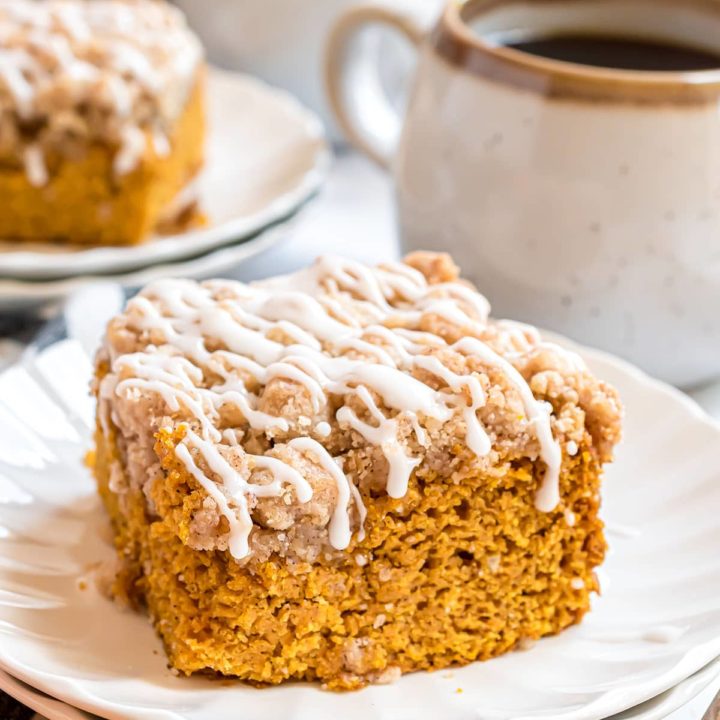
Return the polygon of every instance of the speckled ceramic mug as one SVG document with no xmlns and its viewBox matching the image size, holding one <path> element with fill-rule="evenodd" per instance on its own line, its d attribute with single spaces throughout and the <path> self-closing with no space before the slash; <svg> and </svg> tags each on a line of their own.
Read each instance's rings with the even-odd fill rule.
<svg viewBox="0 0 720 720">
<path fill-rule="evenodd" d="M 720 70 L 656 72 L 599 68 L 539 57 L 502 45 L 508 33 L 536 35 L 583 31 L 684 43 L 720 54 L 720 3 L 715 0 L 473 0 L 450 3 L 432 32 L 426 32 L 410 14 L 370 5 L 350 10 L 338 23 L 328 44 L 327 79 L 331 103 L 349 139 L 379 162 L 394 167 L 401 234 L 406 249 L 433 248 L 448 250 L 492 301 L 495 313 L 538 324 L 630 359 L 652 373 L 684 387 L 720 376 Z M 363 54 L 350 52 L 355 38 L 367 25 L 380 22 L 399 30 L 419 49 L 419 62 L 404 121 L 392 110 Z"/>
</svg>

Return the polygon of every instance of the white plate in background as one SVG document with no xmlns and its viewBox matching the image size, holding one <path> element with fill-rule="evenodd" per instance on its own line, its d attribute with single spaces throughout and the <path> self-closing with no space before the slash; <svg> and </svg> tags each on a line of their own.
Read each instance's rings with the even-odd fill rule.
<svg viewBox="0 0 720 720">
<path fill-rule="evenodd" d="M 227 271 L 238 266 L 246 260 L 257 255 L 281 241 L 289 232 L 295 217 L 288 221 L 275 226 L 248 240 L 212 251 L 197 258 L 166 263 L 114 275 L 80 275 L 73 277 L 48 280 L 17 280 L 0 278 L 0 312 L 15 312 L 30 309 L 46 303 L 61 301 L 75 292 L 98 282 L 113 282 L 125 287 L 141 287 L 153 280 L 165 277 L 203 278 L 224 275 Z"/>
<path fill-rule="evenodd" d="M 345 720 L 467 720 L 596 720 L 627 710 L 678 685 L 720 655 L 720 532 L 717 520 L 720 503 L 720 428 L 689 399 L 619 360 L 593 351 L 581 351 L 594 370 L 618 388 L 628 409 L 624 441 L 604 485 L 604 511 L 612 550 L 602 570 L 604 593 L 581 625 L 537 643 L 533 649 L 446 672 L 410 674 L 396 683 L 344 694 L 324 692 L 316 686 L 298 683 L 260 690 L 240 683 L 222 683 L 201 677 L 179 678 L 168 671 L 162 648 L 145 616 L 120 611 L 93 588 L 78 587 L 94 563 L 113 557 L 105 517 L 81 457 L 88 445 L 94 407 L 86 391 L 91 362 L 76 341 L 62 341 L 0 375 L 0 545 L 0 666 L 25 682 L 72 705 L 116 719 L 149 720 L 193 720 L 236 717 L 240 708 L 244 720 L 278 717 L 289 720 L 341 717 Z"/>
<path fill-rule="evenodd" d="M 209 124 L 207 162 L 199 177 L 200 208 L 208 217 L 210 224 L 172 236 L 154 238 L 139 246 L 123 247 L 81 247 L 19 242 L 0 242 L 0 277 L 19 279 L 55 279 L 85 274 L 117 273 L 200 255 L 220 246 L 235 243 L 291 216 L 320 189 L 330 165 L 330 156 L 321 121 L 285 91 L 277 90 L 251 77 L 212 68 L 208 74 L 208 106 Z"/>
</svg>

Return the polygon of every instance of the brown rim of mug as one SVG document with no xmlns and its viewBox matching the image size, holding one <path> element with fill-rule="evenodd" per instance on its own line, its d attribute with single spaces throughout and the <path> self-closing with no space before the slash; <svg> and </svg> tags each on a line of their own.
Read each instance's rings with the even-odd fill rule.
<svg viewBox="0 0 720 720">
<path fill-rule="evenodd" d="M 432 35 L 432 43 L 439 55 L 452 64 L 471 74 L 504 84 L 535 92 L 552 99 L 612 103 L 660 105 L 695 105 L 717 102 L 720 97 L 720 68 L 685 72 L 661 71 L 639 71 L 594 67 L 536 56 L 511 48 L 489 44 L 468 26 L 467 20 L 477 17 L 479 13 L 501 6 L 520 3 L 543 4 L 553 0 L 452 0 L 445 9 Z M 685 8 L 690 4 L 710 10 L 720 16 L 720 3 L 715 0 L 653 0 L 657 3 L 683 4 Z M 623 0 L 606 0 L 621 4 Z M 577 3 L 586 0 L 566 0 Z"/>
</svg>

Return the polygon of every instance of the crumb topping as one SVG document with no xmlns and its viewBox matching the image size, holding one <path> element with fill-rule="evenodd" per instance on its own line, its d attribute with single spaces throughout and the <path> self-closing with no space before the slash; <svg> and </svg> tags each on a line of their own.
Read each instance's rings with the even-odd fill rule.
<svg viewBox="0 0 720 720">
<path fill-rule="evenodd" d="M 72 157 L 85 151 L 90 143 L 99 142 L 115 147 L 114 170 L 118 176 L 133 171 L 150 141 L 159 155 L 169 152 L 168 138 L 172 123 L 180 115 L 191 89 L 203 51 L 180 11 L 163 2 L 148 0 L 0 0 L 0 158 L 23 166 L 31 183 L 40 187 L 48 181 L 47 157 L 51 151 Z"/>
<path fill-rule="evenodd" d="M 412 473 L 422 464 L 443 477 L 452 472 L 454 456 L 462 455 L 487 472 L 500 460 L 528 457 L 541 460 L 546 470 L 535 499 L 538 511 L 551 512 L 560 504 L 558 481 L 562 461 L 589 436 L 601 462 L 609 459 L 620 432 L 621 409 L 615 391 L 593 377 L 577 355 L 543 341 L 535 329 L 514 323 L 490 321 L 487 300 L 462 279 L 448 256 L 416 252 L 401 263 L 388 263 L 372 268 L 338 257 L 324 257 L 300 273 L 248 285 L 224 279 L 199 283 L 177 280 L 156 281 L 129 302 L 124 313 L 111 322 L 98 362 L 109 369 L 97 386 L 100 420 L 106 432 L 113 426 L 144 462 L 135 479 L 141 487 L 154 481 L 154 439 L 180 432 L 181 439 L 172 448 L 177 459 L 208 496 L 195 518 L 190 543 L 198 547 L 227 549 L 240 561 L 259 551 L 258 540 L 271 532 L 270 545 L 313 543 L 344 551 L 353 536 L 362 539 L 365 510 L 358 486 L 402 499 Z"/>
</svg>

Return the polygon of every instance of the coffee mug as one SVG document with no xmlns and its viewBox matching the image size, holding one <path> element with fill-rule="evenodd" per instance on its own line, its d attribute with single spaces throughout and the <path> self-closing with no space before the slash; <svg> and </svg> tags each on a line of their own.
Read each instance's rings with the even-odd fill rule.
<svg viewBox="0 0 720 720">
<path fill-rule="evenodd" d="M 449 3 L 431 33 L 410 14 L 367 5 L 349 10 L 334 27 L 326 51 L 326 82 L 331 104 L 347 137 L 359 148 L 394 172 L 400 233 L 406 250 L 429 248 L 449 251 L 492 302 L 495 314 L 540 325 L 625 357 L 655 375 L 685 387 L 720 377 L 720 68 L 699 70 L 653 71 L 594 66 L 540 56 L 510 46 L 517 40 L 587 33 L 690 46 L 720 58 L 720 3 L 703 0 L 471 0 Z M 373 79 L 372 58 L 349 50 L 368 25 L 390 25 L 419 49 L 418 65 L 403 119 Z"/>
</svg>

